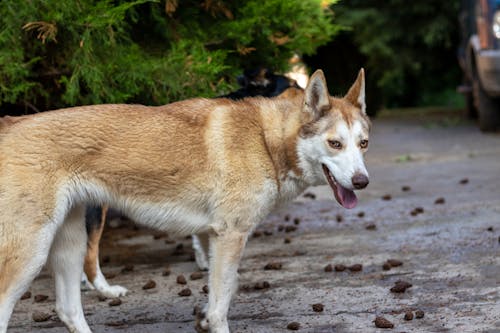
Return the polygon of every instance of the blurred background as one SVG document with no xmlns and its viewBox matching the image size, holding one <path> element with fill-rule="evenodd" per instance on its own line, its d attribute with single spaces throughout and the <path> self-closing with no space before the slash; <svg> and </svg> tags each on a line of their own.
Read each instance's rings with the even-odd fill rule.
<svg viewBox="0 0 500 333">
<path fill-rule="evenodd" d="M 467 7 L 472 20 L 475 1 L 448 1 L 432 0 L 413 2 L 402 0 L 293 0 L 241 1 L 219 0 L 129 0 L 31 1 L 2 0 L 0 4 L 0 110 L 2 114 L 23 114 L 76 105 L 103 103 L 138 103 L 156 105 L 196 96 L 214 97 L 238 89 L 236 77 L 246 69 L 265 67 L 277 73 L 286 73 L 294 69 L 307 74 L 320 67 L 325 70 L 332 94 L 344 94 L 361 66 L 367 70 L 368 112 L 372 115 L 385 108 L 438 106 L 463 110 L 467 104 L 463 94 L 457 93 L 457 87 L 464 83 L 464 73 L 459 65 L 459 55 L 465 52 L 468 34 L 475 33 L 474 22 L 470 22 L 470 33 L 460 27 L 461 8 Z M 462 87 L 462 93 L 472 92 L 469 84 Z"/>
</svg>

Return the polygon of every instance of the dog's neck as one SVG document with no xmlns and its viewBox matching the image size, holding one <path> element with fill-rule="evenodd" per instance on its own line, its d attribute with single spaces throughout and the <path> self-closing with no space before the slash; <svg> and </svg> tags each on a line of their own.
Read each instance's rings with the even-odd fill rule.
<svg viewBox="0 0 500 333">
<path fill-rule="evenodd" d="M 301 101 L 291 101 L 277 98 L 264 101 L 260 103 L 259 109 L 263 117 L 260 119 L 266 119 L 266 123 L 262 123 L 264 139 L 266 146 L 275 169 L 276 178 L 281 196 L 291 199 L 297 196 L 309 186 L 303 176 L 303 172 L 299 165 L 299 158 L 297 150 L 297 143 L 301 126 L 300 111 Z"/>
</svg>

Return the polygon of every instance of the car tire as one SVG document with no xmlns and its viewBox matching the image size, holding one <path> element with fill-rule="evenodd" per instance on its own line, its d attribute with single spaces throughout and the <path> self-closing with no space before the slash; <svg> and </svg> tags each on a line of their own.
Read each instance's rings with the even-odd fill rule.
<svg viewBox="0 0 500 333">
<path fill-rule="evenodd" d="M 495 131 L 500 128 L 500 98 L 491 97 L 486 93 L 481 84 L 479 78 L 476 77 L 473 83 L 473 94 L 475 107 L 478 112 L 478 117 L 479 127 L 481 131 L 488 132 Z"/>
</svg>

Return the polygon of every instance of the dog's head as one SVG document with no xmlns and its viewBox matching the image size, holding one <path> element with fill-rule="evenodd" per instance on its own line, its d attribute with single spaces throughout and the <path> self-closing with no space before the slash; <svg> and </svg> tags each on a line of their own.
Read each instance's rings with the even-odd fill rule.
<svg viewBox="0 0 500 333">
<path fill-rule="evenodd" d="M 306 180 L 312 185 L 329 184 L 333 191 L 336 199 L 344 208 L 354 208 L 358 202 L 354 190 L 365 188 L 369 182 L 368 174 L 364 161 L 364 155 L 368 149 L 370 122 L 366 114 L 364 70 L 361 69 L 356 80 L 346 95 L 342 98 L 334 98 L 329 95 L 323 72 L 319 70 L 313 74 L 305 91 L 301 114 L 303 124 L 299 132 L 298 149 L 299 165 L 303 172 Z"/>
</svg>

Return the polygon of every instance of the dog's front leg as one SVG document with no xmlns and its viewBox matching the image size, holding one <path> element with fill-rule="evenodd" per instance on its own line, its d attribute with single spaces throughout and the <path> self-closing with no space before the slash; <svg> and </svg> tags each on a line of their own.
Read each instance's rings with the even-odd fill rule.
<svg viewBox="0 0 500 333">
<path fill-rule="evenodd" d="M 202 321 L 200 326 L 204 329 L 208 329 L 212 333 L 229 333 L 229 329 L 227 319 L 227 315 L 231 299 L 237 287 L 238 266 L 245 245 L 248 237 L 248 232 L 232 231 L 226 231 L 222 234 L 214 235 L 210 236 L 210 257 L 209 280 L 209 301 L 206 316 Z"/>
</svg>

